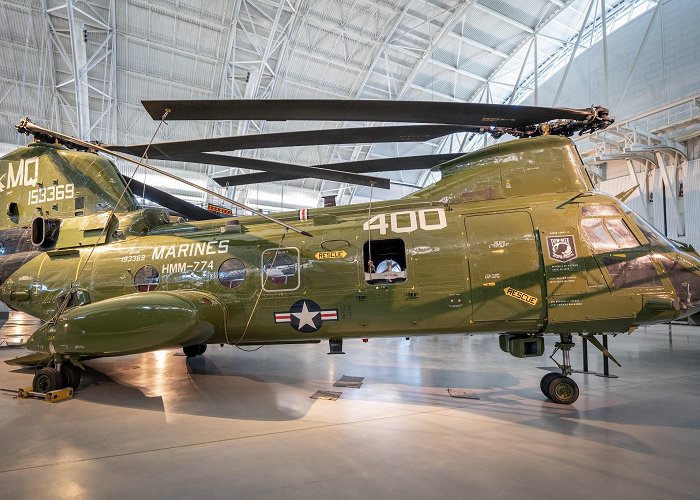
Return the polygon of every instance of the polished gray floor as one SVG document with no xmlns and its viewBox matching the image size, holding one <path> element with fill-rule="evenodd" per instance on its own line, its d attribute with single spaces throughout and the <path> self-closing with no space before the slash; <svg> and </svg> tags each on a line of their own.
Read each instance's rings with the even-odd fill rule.
<svg viewBox="0 0 700 500">
<path fill-rule="evenodd" d="M 700 327 L 662 325 L 611 339 L 611 349 L 624 366 L 611 368 L 617 379 L 575 374 L 582 392 L 577 404 L 566 408 L 547 401 L 539 391 L 540 367 L 554 365 L 547 357 L 519 360 L 499 352 L 495 336 L 461 336 L 345 341 L 345 356 L 327 356 L 327 345 L 266 347 L 251 353 L 231 347 L 210 346 L 204 357 L 188 361 L 175 350 L 88 362 L 87 376 L 74 400 L 52 404 L 0 394 L 1 455 L 0 460 L 0 496 L 10 498 L 301 498 L 700 498 Z M 0 364 L 0 387 L 30 386 L 32 372 Z M 0 335 L 12 339 L 33 328 L 15 316 L 0 331 Z M 343 375 L 366 377 L 361 389 L 335 388 L 333 383 Z M 337 401 L 309 399 L 316 390 L 342 391 Z M 463 389 L 479 396 L 479 400 L 450 398 L 446 388 Z M 18 349 L 0 349 L 0 361 L 25 352 Z M 591 369 L 601 369 L 600 358 L 591 351 Z M 580 368 L 579 345 L 574 360 Z"/>
</svg>

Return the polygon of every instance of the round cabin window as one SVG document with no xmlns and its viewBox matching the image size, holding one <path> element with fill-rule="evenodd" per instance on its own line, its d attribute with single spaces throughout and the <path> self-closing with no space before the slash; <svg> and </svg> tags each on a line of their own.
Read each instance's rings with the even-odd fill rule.
<svg viewBox="0 0 700 500">
<path fill-rule="evenodd" d="M 158 286 L 159 282 L 159 274 L 156 268 L 150 265 L 146 265 L 138 270 L 134 277 L 134 285 L 139 292 L 146 292 L 155 290 Z"/>
<path fill-rule="evenodd" d="M 242 284 L 246 276 L 245 264 L 240 260 L 236 258 L 231 258 L 224 261 L 220 266 L 218 272 L 218 278 L 220 283 L 227 288 L 236 288 Z"/>
</svg>

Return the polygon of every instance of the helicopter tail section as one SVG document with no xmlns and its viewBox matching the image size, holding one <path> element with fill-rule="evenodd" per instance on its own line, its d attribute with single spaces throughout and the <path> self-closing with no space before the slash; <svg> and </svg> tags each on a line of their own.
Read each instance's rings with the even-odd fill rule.
<svg viewBox="0 0 700 500">
<path fill-rule="evenodd" d="M 135 293 L 69 309 L 54 322 L 48 322 L 38 329 L 27 341 L 26 348 L 34 352 L 85 357 L 112 356 L 132 354 L 179 346 L 186 346 L 204 343 L 224 327 L 225 311 L 221 303 L 211 294 L 189 290 L 170 292 Z"/>
<path fill-rule="evenodd" d="M 127 212 L 139 209 L 139 204 L 131 191 L 127 189 L 125 181 L 114 164 L 107 159 L 91 152 L 69 150 L 59 146 L 38 142 L 15 150 L 0 159 L 0 204 L 7 212 L 0 214 L 0 230 L 29 226 L 36 217 L 61 219 L 110 211 Z"/>
</svg>

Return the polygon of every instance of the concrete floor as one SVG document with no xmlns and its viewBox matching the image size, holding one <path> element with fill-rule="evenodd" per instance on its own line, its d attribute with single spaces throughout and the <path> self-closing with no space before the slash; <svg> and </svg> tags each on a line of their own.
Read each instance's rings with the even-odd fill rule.
<svg viewBox="0 0 700 500">
<path fill-rule="evenodd" d="M 495 336 L 454 336 L 345 342 L 346 356 L 327 356 L 327 345 L 266 347 L 251 354 L 232 347 L 210 346 L 204 357 L 187 361 L 174 350 L 88 362 L 86 379 L 73 400 L 52 404 L 0 394 L 1 451 L 0 456 L 0 495 L 5 498 L 249 498 L 700 498 L 700 327 L 663 325 L 611 340 L 611 350 L 624 366 L 611 369 L 619 378 L 607 379 L 591 375 L 575 375 L 582 392 L 574 406 L 562 407 L 547 401 L 538 389 L 543 367 L 554 365 L 547 357 L 518 360 L 499 351 Z M 0 363 L 0 387 L 13 388 L 31 385 L 32 372 Z M 11 338 L 33 328 L 12 317 L 0 334 Z M 366 377 L 360 389 L 332 387 L 342 375 Z M 478 395 L 480 400 L 450 398 L 446 388 L 464 388 Z M 343 391 L 337 401 L 309 399 L 316 390 Z M 17 349 L 1 349 L 0 362 L 25 352 Z M 591 351 L 591 369 L 601 369 L 600 358 Z M 580 347 L 572 357 L 580 368 Z"/>
</svg>

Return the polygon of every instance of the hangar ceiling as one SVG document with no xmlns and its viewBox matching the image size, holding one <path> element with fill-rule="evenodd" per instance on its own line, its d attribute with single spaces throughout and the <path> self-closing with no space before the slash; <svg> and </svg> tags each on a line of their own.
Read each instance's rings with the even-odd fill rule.
<svg viewBox="0 0 700 500">
<path fill-rule="evenodd" d="M 599 42 L 616 29 L 658 4 L 653 0 L 317 0 L 97 0 L 1 0 L 0 9 L 0 140 L 7 148 L 27 141 L 12 128 L 26 114 L 38 123 L 91 140 L 123 144 L 148 142 L 157 128 L 139 104 L 142 99 L 185 98 L 293 98 L 384 99 L 514 103 L 533 97 L 536 105 L 540 83 L 572 61 L 572 56 Z M 425 143 L 310 147 L 238 152 L 244 156 L 301 164 L 315 164 L 383 157 L 465 151 L 482 144 L 485 138 L 457 134 Z M 337 194 L 339 203 L 367 200 L 370 189 L 311 178 L 227 189 L 227 194 L 247 204 L 270 210 L 318 206 L 322 194 Z M 240 121 L 234 122 L 173 122 L 161 128 L 155 140 L 172 140 L 290 130 L 291 124 L 277 122 Z M 393 181 L 392 190 L 372 190 L 373 200 L 400 197 L 431 181 L 429 170 L 383 173 Z M 239 174 L 237 169 L 182 163 L 155 162 L 197 183 L 220 190 L 207 176 Z M 148 173 L 146 182 L 200 204 L 207 199 L 190 188 Z M 366 124 L 310 123 L 293 124 L 302 129 Z M 131 167 L 119 165 L 125 173 L 132 173 Z"/>
</svg>

